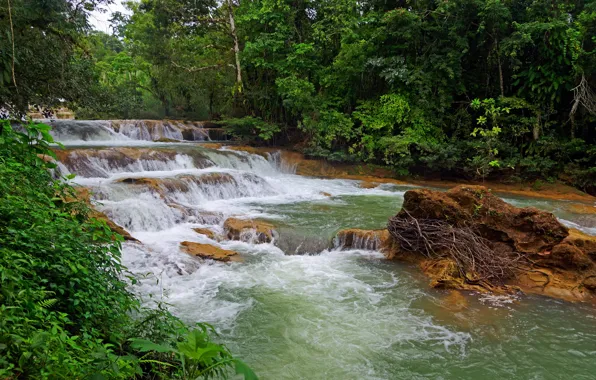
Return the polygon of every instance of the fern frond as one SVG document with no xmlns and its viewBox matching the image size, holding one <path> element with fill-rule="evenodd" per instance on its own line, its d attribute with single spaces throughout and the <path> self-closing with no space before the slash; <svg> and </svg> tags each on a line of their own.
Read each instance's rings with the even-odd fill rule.
<svg viewBox="0 0 596 380">
<path fill-rule="evenodd" d="M 50 299 L 46 299 L 41 301 L 38 301 L 37 305 L 43 309 L 49 309 L 55 305 L 58 301 L 58 299 L 54 298 Z"/>
</svg>

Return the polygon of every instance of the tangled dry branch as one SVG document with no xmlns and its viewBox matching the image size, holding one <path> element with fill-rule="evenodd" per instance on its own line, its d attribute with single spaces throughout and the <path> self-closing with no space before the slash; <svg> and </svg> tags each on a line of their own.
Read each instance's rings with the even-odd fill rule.
<svg viewBox="0 0 596 380">
<path fill-rule="evenodd" d="M 574 94 L 574 102 L 570 114 L 573 116 L 576 112 L 580 103 L 591 115 L 596 115 L 596 95 L 590 87 L 588 82 L 582 74 L 582 78 L 578 86 L 577 86 L 572 90 Z"/>
<path fill-rule="evenodd" d="M 518 254 L 499 254 L 492 249 L 490 241 L 481 236 L 473 227 L 456 227 L 442 220 L 430 219 L 416 219 L 406 212 L 406 217 L 395 216 L 389 220 L 388 229 L 390 233 L 400 244 L 403 249 L 418 252 L 429 258 L 447 257 L 452 259 L 456 264 L 461 276 L 468 282 L 477 282 L 482 281 L 501 282 L 511 275 L 523 257 Z"/>
</svg>

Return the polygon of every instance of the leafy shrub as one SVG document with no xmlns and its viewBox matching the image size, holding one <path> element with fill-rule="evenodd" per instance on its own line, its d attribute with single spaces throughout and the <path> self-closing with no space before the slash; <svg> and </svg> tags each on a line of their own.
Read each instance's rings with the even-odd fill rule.
<svg viewBox="0 0 596 380">
<path fill-rule="evenodd" d="M 240 140 L 246 142 L 270 141 L 275 134 L 280 132 L 281 130 L 280 126 L 265 121 L 258 117 L 252 117 L 249 116 L 241 118 L 229 118 L 219 122 L 225 129 L 227 133 Z"/>
</svg>

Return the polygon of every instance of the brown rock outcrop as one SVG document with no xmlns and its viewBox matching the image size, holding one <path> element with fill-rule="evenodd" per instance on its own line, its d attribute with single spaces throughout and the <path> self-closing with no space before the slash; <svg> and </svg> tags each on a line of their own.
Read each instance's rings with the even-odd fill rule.
<svg viewBox="0 0 596 380">
<path fill-rule="evenodd" d="M 399 240 L 386 230 L 375 230 L 371 231 L 352 229 L 340 231 L 338 237 L 342 247 L 368 248 L 380 250 L 389 258 L 417 263 L 431 280 L 430 285 L 438 288 L 479 291 L 506 292 L 524 291 L 572 301 L 596 301 L 596 236 L 590 236 L 576 230 L 568 230 L 552 214 L 532 208 L 517 208 L 496 197 L 484 187 L 474 186 L 459 186 L 444 193 L 423 189 L 410 190 L 406 193 L 402 209 L 395 218 L 414 218 L 418 221 L 441 221 L 452 228 L 469 228 L 487 244 L 492 254 L 515 258 L 506 275 L 496 278 L 487 278 L 468 272 L 469 268 L 464 268 L 447 252 L 438 250 L 432 254 L 404 249 Z"/>
<path fill-rule="evenodd" d="M 393 240 L 386 229 L 378 230 L 346 229 L 337 232 L 335 245 L 339 248 L 346 249 L 378 250 L 386 253 L 390 252 L 393 244 Z"/>
<path fill-rule="evenodd" d="M 444 193 L 425 189 L 409 190 L 404 196 L 404 203 L 398 217 L 403 217 L 408 214 L 417 219 L 433 219 L 444 220 L 454 226 L 461 227 L 473 224 L 483 237 L 493 242 L 503 242 L 510 246 L 512 250 L 522 253 L 536 253 L 550 249 L 556 244 L 568 236 L 568 229 L 559 222 L 553 214 L 530 207 L 522 208 L 517 208 L 494 196 L 487 188 L 479 186 L 457 186 Z"/>
<path fill-rule="evenodd" d="M 447 253 L 443 258 L 440 254 L 434 258 L 425 257 L 420 263 L 424 271 L 431 279 L 431 286 L 445 288 L 472 290 L 511 291 L 521 289 L 527 292 L 543 294 L 548 296 L 570 300 L 596 300 L 596 295 L 593 291 L 593 279 L 596 274 L 594 255 L 596 251 L 596 238 L 574 230 L 570 231 L 557 220 L 552 214 L 532 208 L 516 208 L 490 193 L 486 188 L 477 186 L 458 186 L 444 193 L 422 189 L 408 191 L 405 195 L 404 205 L 397 218 L 413 217 L 417 220 L 441 220 L 456 228 L 471 227 L 483 238 L 487 241 L 494 255 L 512 255 L 518 259 L 511 267 L 511 273 L 504 283 L 496 283 L 492 281 L 469 281 L 477 276 L 462 275 L 462 270 Z"/>
<path fill-rule="evenodd" d="M 368 181 L 365 180 L 360 182 L 359 187 L 365 189 L 370 189 L 375 188 L 379 186 L 379 183 Z"/>
<path fill-rule="evenodd" d="M 193 228 L 193 231 L 198 232 L 196 233 L 201 234 L 206 236 L 210 239 L 215 240 L 217 240 L 218 236 L 213 231 L 206 228 Z"/>
<path fill-rule="evenodd" d="M 214 186 L 228 184 L 237 185 L 236 179 L 230 173 L 221 173 L 214 172 L 197 175 L 180 175 L 173 177 L 160 178 L 142 177 L 132 177 L 119 179 L 117 182 L 138 186 L 143 186 L 148 188 L 163 198 L 167 198 L 168 194 L 174 192 L 189 192 L 193 184 L 199 186 Z"/>
<path fill-rule="evenodd" d="M 180 245 L 182 249 L 187 253 L 192 255 L 206 259 L 211 259 L 219 261 L 227 262 L 233 260 L 235 261 L 238 257 L 237 258 L 238 253 L 234 251 L 224 249 L 209 244 L 205 244 L 187 241 L 183 241 Z"/>
<path fill-rule="evenodd" d="M 248 220 L 233 218 L 228 218 L 224 223 L 224 231 L 228 239 L 233 240 L 238 240 L 247 242 L 252 241 L 259 243 L 268 243 L 273 240 L 275 233 L 273 225 L 260 221 Z"/>
<path fill-rule="evenodd" d="M 127 241 L 139 242 L 140 241 L 130 235 L 130 233 L 107 217 L 104 213 L 97 210 L 92 210 L 90 216 L 97 219 L 105 221 L 109 228 L 114 232 L 123 236 L 124 240 Z"/>
</svg>

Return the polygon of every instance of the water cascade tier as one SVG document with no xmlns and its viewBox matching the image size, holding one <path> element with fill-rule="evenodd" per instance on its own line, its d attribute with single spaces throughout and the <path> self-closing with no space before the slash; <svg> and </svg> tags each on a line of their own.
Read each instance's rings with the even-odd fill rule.
<svg viewBox="0 0 596 380">
<path fill-rule="evenodd" d="M 369 189 L 356 180 L 315 178 L 296 175 L 292 166 L 276 153 L 261 155 L 221 148 L 213 150 L 199 143 L 174 143 L 170 141 L 200 141 L 204 127 L 196 123 L 129 121 L 56 121 L 53 135 L 67 146 L 64 150 L 56 147 L 61 173 L 75 173 L 74 184 L 90 189 L 93 206 L 129 232 L 134 239 L 123 243 L 123 262 L 140 280 L 132 287 L 150 306 L 162 301 L 171 305 L 171 311 L 190 324 L 200 320 L 213 324 L 232 351 L 248 363 L 264 379 L 373 379 L 582 378 L 589 379 L 596 369 L 596 311 L 589 305 L 567 303 L 535 296 L 523 297 L 459 293 L 429 288 L 427 279 L 412 265 L 386 260 L 380 249 L 381 237 L 374 234 L 363 235 L 357 231 L 382 229 L 402 205 L 404 192 L 414 187 L 386 183 Z M 569 203 L 509 197 L 510 204 L 532 205 L 555 213 L 560 220 L 587 233 L 596 234 L 592 216 L 570 212 Z M 353 229 L 338 236 L 339 230 Z"/>
<path fill-rule="evenodd" d="M 211 128 L 212 123 L 198 122 L 190 122 L 170 120 L 41 120 L 45 123 L 51 125 L 54 138 L 64 143 L 111 141 L 136 141 L 134 140 L 161 142 L 190 141 L 220 141 L 229 139 L 222 128 Z"/>
</svg>

